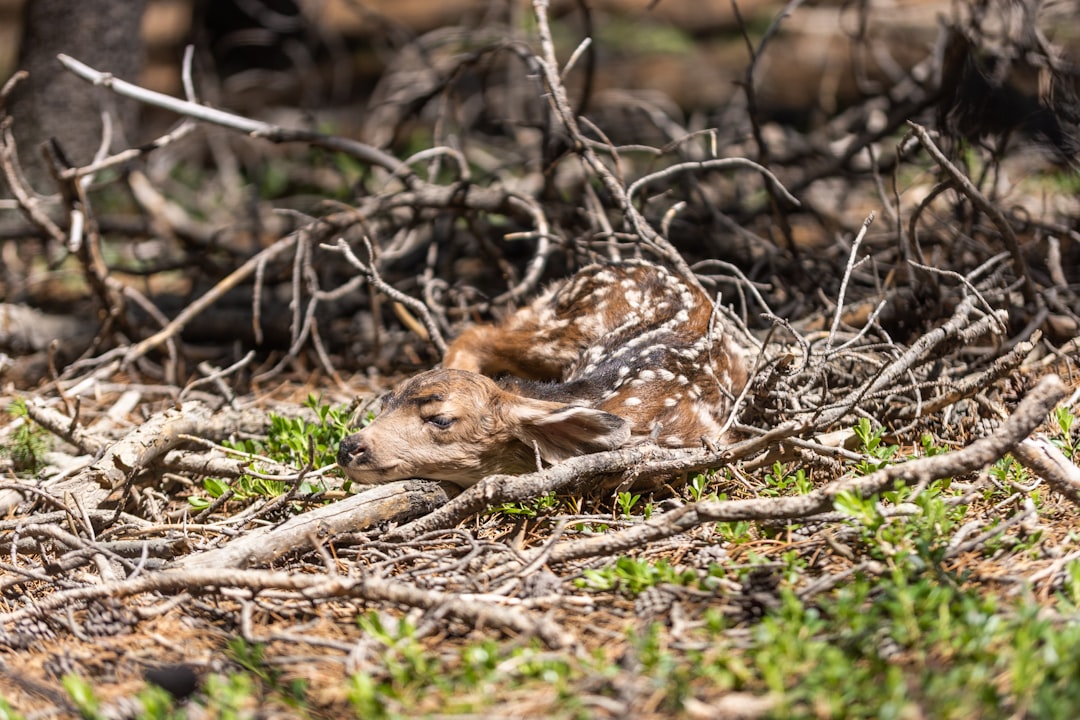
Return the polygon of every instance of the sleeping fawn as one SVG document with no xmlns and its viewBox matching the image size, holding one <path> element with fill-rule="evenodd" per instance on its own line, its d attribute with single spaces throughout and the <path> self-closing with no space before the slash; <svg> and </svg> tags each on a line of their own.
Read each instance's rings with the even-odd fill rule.
<svg viewBox="0 0 1080 720">
<path fill-rule="evenodd" d="M 714 316 L 711 301 L 702 291 L 663 267 L 639 259 L 591 265 L 549 288 L 529 304 L 497 324 L 469 327 L 449 346 L 442 367 L 404 381 L 382 400 L 382 412 L 370 425 L 341 441 L 337 461 L 352 480 L 370 484 L 409 478 L 444 480 L 466 487 L 493 473 L 522 473 L 537 469 L 538 462 L 555 463 L 573 456 L 649 441 L 668 447 L 686 447 L 720 439 L 734 400 L 748 378 L 742 353 Z"/>
</svg>

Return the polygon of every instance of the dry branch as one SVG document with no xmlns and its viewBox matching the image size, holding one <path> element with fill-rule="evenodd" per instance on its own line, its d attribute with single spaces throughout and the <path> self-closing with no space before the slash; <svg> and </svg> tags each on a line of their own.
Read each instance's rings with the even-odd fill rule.
<svg viewBox="0 0 1080 720">
<path fill-rule="evenodd" d="M 310 601 L 344 598 L 354 598 L 373 603 L 383 603 L 439 611 L 449 617 L 476 627 L 492 627 L 508 634 L 539 638 L 552 648 L 575 646 L 575 639 L 548 619 L 531 615 L 518 609 L 458 594 L 422 589 L 397 581 L 371 577 L 349 577 L 341 575 L 317 575 L 255 570 L 237 570 L 185 569 L 152 573 L 130 579 L 56 592 L 26 607 L 0 615 L 0 627 L 5 628 L 24 618 L 44 616 L 70 605 L 90 600 L 110 598 L 117 599 L 152 592 L 170 595 L 235 588 L 257 593 L 276 589 L 295 593 L 297 599 Z"/>
<path fill-rule="evenodd" d="M 551 552 L 551 562 L 564 562 L 579 558 L 601 556 L 614 557 L 630 549 L 681 533 L 708 522 L 723 522 L 777 520 L 797 520 L 831 510 L 840 493 L 849 492 L 865 498 L 892 488 L 898 483 L 915 486 L 943 478 L 959 476 L 986 468 L 1008 453 L 1018 449 L 1067 393 L 1060 379 L 1052 375 L 1044 378 L 1029 392 L 1006 422 L 992 434 L 954 452 L 919 459 L 881 469 L 864 477 L 840 479 L 802 496 L 725 501 L 707 501 L 690 504 L 646 521 L 632 528 L 559 545 Z"/>
<path fill-rule="evenodd" d="M 1000 210 L 983 195 L 967 176 L 951 163 L 936 145 L 925 128 L 909 120 L 909 123 L 922 145 L 954 183 L 959 187 L 978 209 L 990 217 L 1004 238 L 1006 246 L 1012 257 L 1017 276 L 1022 280 L 1024 299 L 1033 306 L 1037 300 L 1037 294 L 1017 236 L 1012 226 Z"/>
<path fill-rule="evenodd" d="M 1080 468 L 1066 457 L 1063 452 L 1044 437 L 1028 438 L 1016 446 L 1014 453 L 1019 462 L 1042 479 L 1051 487 L 1075 504 L 1080 506 Z"/>
<path fill-rule="evenodd" d="M 377 523 L 406 521 L 445 504 L 453 493 L 449 486 L 433 482 L 412 480 L 392 483 L 371 488 L 343 500 L 295 516 L 280 525 L 256 528 L 218 548 L 186 556 L 174 564 L 178 568 L 249 568 L 269 565 L 284 555 L 309 550 L 313 541 L 331 541 L 334 535 L 351 532 L 360 532 Z"/>
<path fill-rule="evenodd" d="M 269 123 L 255 120 L 145 89 L 109 74 L 98 71 L 64 54 L 60 54 L 57 59 L 70 71 L 92 84 L 108 88 L 119 95 L 169 110 L 175 113 L 236 130 L 277 143 L 286 142 L 303 142 L 351 155 L 361 161 L 382 167 L 406 178 L 412 177 L 411 170 L 398 159 L 370 145 L 347 139 L 304 130 L 283 128 Z"/>
<path fill-rule="evenodd" d="M 739 443 L 722 450 L 663 449 L 653 445 L 631 447 L 572 458 L 538 472 L 518 476 L 506 475 L 489 476 L 433 512 L 406 525 L 389 532 L 387 536 L 393 540 L 411 539 L 432 531 L 453 526 L 470 516 L 499 503 L 525 501 L 553 492 L 584 488 L 589 481 L 601 481 L 604 486 L 631 485 L 639 478 L 649 478 L 653 486 L 663 478 L 717 467 L 749 457 L 805 430 L 805 426 L 789 423 L 759 437 Z"/>
<path fill-rule="evenodd" d="M 197 433 L 208 423 L 211 412 L 203 403 L 191 402 L 179 408 L 171 408 L 152 417 L 119 440 L 107 447 L 97 460 L 73 476 L 55 483 L 45 482 L 45 489 L 57 496 L 72 494 L 83 508 L 92 509 L 99 507 L 113 491 L 121 487 L 138 473 L 150 468 L 166 452 L 185 441 L 182 436 Z"/>
<path fill-rule="evenodd" d="M 190 401 L 156 414 L 115 442 L 88 431 L 74 418 L 68 417 L 39 401 L 27 402 L 28 415 L 39 425 L 76 446 L 81 452 L 96 456 L 95 460 L 71 477 L 41 483 L 41 489 L 61 498 L 69 492 L 85 510 L 94 510 L 115 490 L 144 471 L 169 469 L 234 476 L 242 471 L 251 461 L 226 459 L 213 452 L 194 453 L 177 450 L 193 436 L 216 441 L 237 433 L 252 434 L 262 432 L 268 422 L 265 413 L 257 409 L 239 410 L 228 409 L 214 413 L 202 402 Z M 13 494 L 0 498 L 0 507 L 9 508 L 20 500 Z M 296 471 L 269 463 L 271 472 Z"/>
<path fill-rule="evenodd" d="M 816 423 L 821 428 L 827 428 L 843 418 L 864 399 L 892 386 L 914 367 L 944 353 L 942 347 L 963 337 L 970 342 L 987 333 L 999 333 L 1003 331 L 1008 313 L 1002 310 L 974 319 L 976 298 L 969 295 L 961 301 L 951 317 L 939 327 L 926 332 L 909 348 L 867 383 L 853 389 L 837 405 L 822 412 Z"/>
</svg>

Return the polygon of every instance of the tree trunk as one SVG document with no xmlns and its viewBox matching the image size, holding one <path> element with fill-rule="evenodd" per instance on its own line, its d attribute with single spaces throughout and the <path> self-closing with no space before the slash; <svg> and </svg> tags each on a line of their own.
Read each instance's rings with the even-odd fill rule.
<svg viewBox="0 0 1080 720">
<path fill-rule="evenodd" d="M 69 161 L 76 166 L 90 162 L 101 143 L 103 128 L 101 114 L 107 111 L 112 117 L 112 148 L 123 147 L 125 131 L 134 133 L 138 107 L 102 89 L 93 87 L 65 71 L 55 58 L 58 53 L 66 53 L 98 69 L 135 82 L 142 63 L 143 50 L 140 27 L 146 0 L 33 0 L 26 3 L 23 33 L 17 68 L 29 71 L 30 77 L 18 87 L 12 101 L 15 135 L 22 163 L 31 184 L 39 191 L 54 192 L 40 146 L 54 137 Z"/>
</svg>

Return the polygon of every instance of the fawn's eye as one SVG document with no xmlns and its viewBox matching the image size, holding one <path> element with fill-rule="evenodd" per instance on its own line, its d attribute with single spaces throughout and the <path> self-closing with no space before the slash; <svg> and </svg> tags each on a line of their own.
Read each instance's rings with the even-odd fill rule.
<svg viewBox="0 0 1080 720">
<path fill-rule="evenodd" d="M 447 429 L 455 422 L 455 418 L 447 415 L 435 415 L 424 418 L 425 422 L 429 423 L 440 429 Z"/>
</svg>

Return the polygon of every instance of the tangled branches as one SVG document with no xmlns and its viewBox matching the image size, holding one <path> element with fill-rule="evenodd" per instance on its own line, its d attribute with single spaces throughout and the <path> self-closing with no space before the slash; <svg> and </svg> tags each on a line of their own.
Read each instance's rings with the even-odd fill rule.
<svg viewBox="0 0 1080 720">
<path fill-rule="evenodd" d="M 0 311 L 0 373 L 26 409 L 2 430 L 5 443 L 29 427 L 43 428 L 66 448 L 40 458 L 46 471 L 34 482 L 11 475 L 3 485 L 1 638 L 23 649 L 62 630 L 35 621 L 74 607 L 59 624 L 77 636 L 99 609 L 125 628 L 165 621 L 178 607 L 215 623 L 226 617 L 250 642 L 298 642 L 267 619 L 278 612 L 302 625 L 356 604 L 422 612 L 427 633 L 466 633 L 487 627 L 563 649 L 598 643 L 587 620 L 595 610 L 571 586 L 584 572 L 617 555 L 671 553 L 703 574 L 720 551 L 714 524 L 752 521 L 765 534 L 828 526 L 798 547 L 818 574 L 796 579 L 802 598 L 826 592 L 848 575 L 884 573 L 850 538 L 863 519 L 837 506 L 869 501 L 883 524 L 912 513 L 935 480 L 958 477 L 955 505 L 967 505 L 993 481 L 985 470 L 1012 452 L 1033 476 L 1073 503 L 1078 496 L 1074 465 L 1041 436 L 1027 440 L 1067 396 L 1076 372 L 1078 211 L 1075 201 L 1010 180 L 1030 159 L 975 143 L 960 153 L 952 135 L 966 134 L 951 107 L 962 87 L 933 82 L 933 64 L 957 60 L 928 56 L 895 82 L 895 92 L 870 97 L 804 133 L 763 118 L 752 81 L 715 127 L 704 129 L 643 101 L 632 107 L 636 123 L 621 123 L 612 98 L 589 97 L 579 49 L 561 66 L 547 0 L 534 0 L 535 48 L 505 27 L 433 32 L 391 63 L 369 111 L 368 142 L 240 116 L 200 103 L 187 65 L 186 99 L 166 98 L 65 57 L 63 64 L 89 82 L 184 117 L 155 141 L 77 168 L 55 164 L 58 197 L 40 198 L 23 181 L 8 117 L 0 119 L 0 165 L 24 221 L 3 226 L 5 303 Z M 361 420 L 389 374 L 432 365 L 462 325 L 502 314 L 582 263 L 638 255 L 668 265 L 715 296 L 717 323 L 749 349 L 753 370 L 733 423 L 739 443 L 675 451 L 645 446 L 576 458 L 528 475 L 487 478 L 466 492 L 417 479 L 355 493 L 318 451 L 319 429 L 337 424 L 318 403 L 297 407 L 297 391 L 350 402 L 351 422 Z M 944 558 L 975 552 L 1034 517 L 1027 506 L 1002 520 L 1003 501 L 945 540 Z M 239 445 L 269 435 L 269 413 L 303 422 L 290 463 Z M 643 476 L 676 498 L 649 518 L 611 511 Z M 49 272 L 79 274 L 79 304 L 57 283 L 42 291 L 30 277 L 43 256 Z M 354 666 L 366 659 L 362 638 L 319 639 Z M 731 575 L 707 601 L 742 603 L 753 593 Z M 787 468 L 812 484 L 795 495 L 772 488 Z M 241 169 L 278 190 L 256 199 L 240 181 Z M 970 44 L 989 31 L 974 11 L 960 28 Z M 547 518 L 531 504 L 547 497 L 576 498 Z M 891 465 L 874 443 L 894 444 L 911 461 Z M 105 212 L 119 186 L 133 213 Z M 1052 563 L 1035 572 L 1050 586 L 1065 570 Z M 935 110 L 952 120 L 929 130 Z M 57 568 L 75 578 L 53 586 Z M 220 172 L 203 175 L 207 156 Z M 904 502 L 876 502 L 891 491 Z"/>
</svg>

